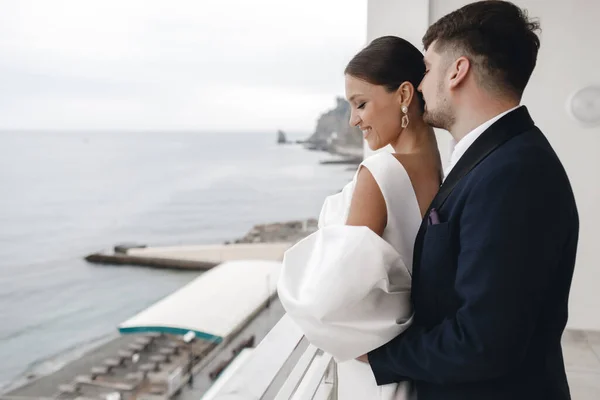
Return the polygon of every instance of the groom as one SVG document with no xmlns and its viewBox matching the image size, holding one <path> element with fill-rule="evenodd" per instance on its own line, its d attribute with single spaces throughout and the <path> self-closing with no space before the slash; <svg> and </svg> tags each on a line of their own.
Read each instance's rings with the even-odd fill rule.
<svg viewBox="0 0 600 400">
<path fill-rule="evenodd" d="M 379 385 L 406 380 L 415 380 L 419 400 L 501 400 L 570 399 L 561 346 L 561 336 L 567 321 L 567 306 L 578 240 L 578 214 L 569 180 L 557 156 L 543 134 L 535 125 L 525 106 L 519 106 L 523 92 L 534 68 L 540 43 L 535 31 L 540 27 L 515 5 L 501 1 L 483 1 L 470 4 L 444 17 L 431 26 L 424 37 L 426 73 L 419 88 L 426 101 L 425 120 L 433 126 L 448 130 L 456 143 L 444 181 L 422 224 L 415 244 L 413 285 L 414 323 L 406 332 L 360 359 L 369 362 Z"/>
</svg>

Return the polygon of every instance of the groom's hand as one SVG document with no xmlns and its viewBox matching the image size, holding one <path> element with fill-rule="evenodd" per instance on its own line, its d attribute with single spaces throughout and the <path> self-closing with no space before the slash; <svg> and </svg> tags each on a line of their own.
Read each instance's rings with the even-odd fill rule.
<svg viewBox="0 0 600 400">
<path fill-rule="evenodd" d="M 366 353 L 365 355 L 363 355 L 357 358 L 356 360 L 359 361 L 366 363 L 369 363 L 368 356 Z"/>
</svg>

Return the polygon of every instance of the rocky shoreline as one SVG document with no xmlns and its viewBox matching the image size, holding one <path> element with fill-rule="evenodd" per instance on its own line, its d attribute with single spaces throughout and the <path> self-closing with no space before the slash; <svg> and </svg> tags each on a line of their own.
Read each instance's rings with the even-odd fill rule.
<svg viewBox="0 0 600 400">
<path fill-rule="evenodd" d="M 317 219 L 312 218 L 308 219 L 255 225 L 242 237 L 229 242 L 229 241 L 224 244 L 253 243 L 263 243 L 286 242 L 294 243 L 316 231 L 318 222 Z"/>
</svg>

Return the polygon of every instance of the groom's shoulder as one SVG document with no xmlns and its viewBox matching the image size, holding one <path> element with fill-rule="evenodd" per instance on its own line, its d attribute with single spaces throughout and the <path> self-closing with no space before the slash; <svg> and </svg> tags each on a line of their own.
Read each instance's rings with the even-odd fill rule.
<svg viewBox="0 0 600 400">
<path fill-rule="evenodd" d="M 526 190 L 535 190 L 535 187 L 550 185 L 561 187 L 570 192 L 571 190 L 569 181 L 563 165 L 549 142 L 544 135 L 537 127 L 533 128 L 514 137 L 496 149 L 471 171 L 461 185 L 464 190 L 468 191 L 477 187 L 484 187 L 488 189 L 497 185 L 515 189 L 524 186 L 523 182 L 532 182 Z"/>
<path fill-rule="evenodd" d="M 560 160 L 546 137 L 539 128 L 533 127 L 527 131 L 515 136 L 499 147 L 481 162 L 474 171 L 478 175 L 492 175 L 501 174 L 510 171 L 520 172 L 521 174 L 534 173 L 562 174 L 564 169 Z"/>
<path fill-rule="evenodd" d="M 538 127 L 534 126 L 526 131 L 516 135 L 500 146 L 490 155 L 489 160 L 496 163 L 502 160 L 513 162 L 521 162 L 525 163 L 533 157 L 537 159 L 550 161 L 557 156 L 546 137 Z"/>
</svg>

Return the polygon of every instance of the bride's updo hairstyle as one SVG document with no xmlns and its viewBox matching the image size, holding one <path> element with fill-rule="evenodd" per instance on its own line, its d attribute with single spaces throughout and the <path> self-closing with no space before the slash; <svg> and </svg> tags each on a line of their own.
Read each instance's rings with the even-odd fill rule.
<svg viewBox="0 0 600 400">
<path fill-rule="evenodd" d="M 411 43 L 401 38 L 394 36 L 384 36 L 373 40 L 370 44 L 353 57 L 346 67 L 344 73 L 375 85 L 384 86 L 388 92 L 395 92 L 403 82 L 410 82 L 414 88 L 415 96 L 418 102 L 418 109 L 421 115 L 424 110 L 424 101 L 421 93 L 417 89 L 425 73 L 425 67 L 422 53 Z"/>
</svg>

